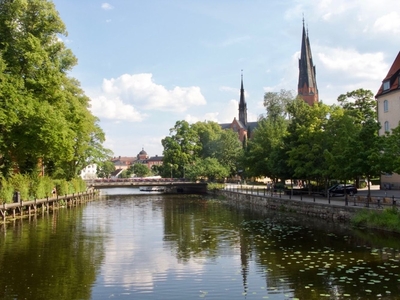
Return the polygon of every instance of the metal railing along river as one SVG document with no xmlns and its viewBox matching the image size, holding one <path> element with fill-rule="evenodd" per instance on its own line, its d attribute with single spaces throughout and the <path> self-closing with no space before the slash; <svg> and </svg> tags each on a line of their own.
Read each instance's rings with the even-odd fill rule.
<svg viewBox="0 0 400 300">
<path fill-rule="evenodd" d="M 365 192 L 352 195 L 333 197 L 329 195 L 326 197 L 317 192 L 308 191 L 294 188 L 295 189 L 270 189 L 257 185 L 227 184 L 224 190 L 245 194 L 250 194 L 265 197 L 289 199 L 304 201 L 337 205 L 354 206 L 361 206 L 373 208 L 397 207 L 400 202 L 400 197 L 393 195 L 388 195 L 388 191 L 372 190 L 370 196 L 364 193 Z"/>
</svg>

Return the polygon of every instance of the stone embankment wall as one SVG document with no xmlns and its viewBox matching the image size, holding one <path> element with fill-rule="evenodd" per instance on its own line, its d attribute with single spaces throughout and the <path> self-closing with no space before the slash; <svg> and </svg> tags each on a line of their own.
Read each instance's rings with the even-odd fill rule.
<svg viewBox="0 0 400 300">
<path fill-rule="evenodd" d="M 246 207 L 251 206 L 255 209 L 275 210 L 302 214 L 323 219 L 334 221 L 349 222 L 354 215 L 361 209 L 360 207 L 318 203 L 291 199 L 277 198 L 269 196 L 262 196 L 249 194 L 245 194 L 231 191 L 221 190 L 216 191 L 216 195 L 220 195 L 225 197 L 227 201 L 239 207 L 241 206 Z"/>
</svg>

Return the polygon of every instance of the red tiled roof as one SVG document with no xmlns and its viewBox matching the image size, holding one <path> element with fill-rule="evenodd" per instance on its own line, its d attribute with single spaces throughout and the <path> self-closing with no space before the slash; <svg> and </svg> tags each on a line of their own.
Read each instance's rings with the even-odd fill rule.
<svg viewBox="0 0 400 300">
<path fill-rule="evenodd" d="M 116 161 L 127 162 L 132 162 L 136 160 L 138 158 L 134 157 L 115 157 L 110 160 L 114 162 Z"/>
<path fill-rule="evenodd" d="M 381 85 L 375 97 L 377 97 L 383 94 L 399 88 L 399 80 L 395 79 L 399 76 L 400 70 L 400 52 L 399 52 L 390 69 L 387 75 L 383 80 Z M 391 84 L 389 90 L 385 91 L 383 91 L 383 83 L 388 80 L 390 80 Z"/>
</svg>

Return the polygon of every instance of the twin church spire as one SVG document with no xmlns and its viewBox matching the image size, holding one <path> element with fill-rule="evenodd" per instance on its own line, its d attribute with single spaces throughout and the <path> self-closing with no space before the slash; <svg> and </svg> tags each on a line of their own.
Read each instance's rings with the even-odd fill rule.
<svg viewBox="0 0 400 300">
<path fill-rule="evenodd" d="M 309 41 L 308 30 L 306 30 L 303 17 L 303 28 L 302 33 L 301 52 L 299 62 L 298 96 L 301 98 L 307 103 L 311 106 L 319 101 L 319 97 L 316 79 L 316 73 L 315 66 L 313 62 L 310 43 Z M 239 107 L 239 120 L 246 129 L 248 127 L 247 114 L 247 105 L 245 99 L 245 94 L 243 84 L 243 71 L 242 69 L 241 78 L 240 98 Z"/>
</svg>

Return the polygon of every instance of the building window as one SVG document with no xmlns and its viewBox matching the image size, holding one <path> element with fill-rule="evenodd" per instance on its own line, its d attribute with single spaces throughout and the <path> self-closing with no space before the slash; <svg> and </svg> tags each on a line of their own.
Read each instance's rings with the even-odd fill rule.
<svg viewBox="0 0 400 300">
<path fill-rule="evenodd" d="M 387 121 L 385 121 L 384 126 L 384 128 L 385 132 L 389 132 L 390 128 L 389 126 L 389 122 Z"/>
<path fill-rule="evenodd" d="M 383 90 L 385 91 L 390 89 L 390 81 L 388 80 L 384 82 L 383 85 Z"/>
<path fill-rule="evenodd" d="M 383 105 L 384 103 L 384 112 L 388 112 L 388 100 L 384 100 Z"/>
</svg>

